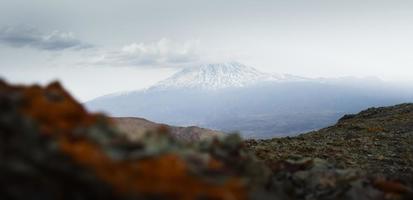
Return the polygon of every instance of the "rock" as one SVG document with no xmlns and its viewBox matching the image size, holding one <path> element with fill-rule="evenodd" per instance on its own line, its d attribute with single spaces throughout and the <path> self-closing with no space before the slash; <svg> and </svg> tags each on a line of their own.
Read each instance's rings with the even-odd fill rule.
<svg viewBox="0 0 413 200">
<path fill-rule="evenodd" d="M 274 159 L 280 155 L 274 154 L 270 160 L 260 161 L 246 148 L 263 144 L 271 146 L 272 142 L 265 141 L 243 142 L 239 136 L 235 135 L 208 138 L 204 140 L 189 143 L 178 140 L 168 133 L 168 128 L 162 126 L 154 131 L 146 133 L 137 140 L 131 140 L 118 131 L 112 120 L 103 115 L 89 113 L 77 102 L 56 82 L 45 87 L 37 86 L 13 86 L 0 81 L 0 199 L 15 200 L 37 199 L 48 200 L 61 199 L 66 200 L 101 199 L 105 200 L 118 199 L 207 199 L 222 200 L 245 199 L 401 199 L 411 199 L 412 195 L 411 185 L 395 180 L 370 178 L 358 170 L 336 168 L 335 164 L 322 159 L 296 156 L 286 159 Z M 296 144 L 307 141 L 290 138 L 288 143 L 276 143 L 284 148 L 300 147 Z M 319 149 L 313 149 L 313 155 L 319 155 Z M 274 150 L 267 150 L 262 155 L 270 154 Z M 319 139 L 324 135 L 317 135 Z"/>
<path fill-rule="evenodd" d="M 109 119 L 102 115 L 90 114 L 78 103 L 57 83 L 53 83 L 45 87 L 35 86 L 10 86 L 3 82 L 0 85 L 0 188 L 0 199 L 136 199 L 141 198 L 174 199 L 246 199 L 249 189 L 246 181 L 255 178 L 225 163 L 225 158 L 215 157 L 207 151 L 201 150 L 196 147 L 182 144 L 160 130 L 156 133 L 149 134 L 140 141 L 132 142 L 127 140 L 119 134 Z M 231 152 L 241 155 L 234 159 L 246 159 L 254 163 L 254 157 L 242 152 L 242 149 L 230 149 Z M 228 155 L 225 146 L 219 149 L 224 155 Z M 195 159 L 199 161 L 195 164 L 191 161 Z M 210 145 L 222 145 L 218 142 Z"/>
</svg>

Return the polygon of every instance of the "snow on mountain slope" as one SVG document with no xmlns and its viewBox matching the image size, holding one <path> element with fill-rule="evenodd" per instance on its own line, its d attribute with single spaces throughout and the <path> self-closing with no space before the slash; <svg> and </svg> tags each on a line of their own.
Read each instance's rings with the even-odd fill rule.
<svg viewBox="0 0 413 200">
<path fill-rule="evenodd" d="M 151 87 L 148 89 L 173 89 L 188 88 L 211 89 L 213 90 L 218 89 L 234 87 L 242 87 L 258 83 L 262 81 L 270 81 L 285 80 L 286 76 L 281 75 L 277 76 L 261 72 L 251 67 L 235 62 L 228 63 L 212 64 L 207 64 L 196 67 L 185 68 L 167 79 L 162 81 Z"/>
</svg>

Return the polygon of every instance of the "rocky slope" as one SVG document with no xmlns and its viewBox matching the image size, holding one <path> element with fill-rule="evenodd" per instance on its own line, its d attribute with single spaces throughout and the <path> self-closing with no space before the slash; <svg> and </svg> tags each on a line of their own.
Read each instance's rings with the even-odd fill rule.
<svg viewBox="0 0 413 200">
<path fill-rule="evenodd" d="M 162 127 L 168 129 L 173 138 L 183 141 L 189 142 L 193 141 L 197 141 L 218 136 L 222 136 L 224 133 L 217 131 L 202 128 L 194 126 L 188 127 L 184 127 L 168 126 L 170 125 L 156 123 L 142 118 L 128 117 L 121 117 L 117 118 L 111 118 L 121 133 L 123 135 L 129 139 L 129 140 L 134 141 L 138 140 L 144 136 L 148 132 L 155 132 Z"/>
<path fill-rule="evenodd" d="M 285 159 L 289 157 L 298 155 L 308 157 L 325 159 L 340 167 L 345 167 L 358 168 L 374 175 L 380 174 L 401 179 L 413 180 L 413 104 L 403 104 L 390 107 L 371 108 L 354 115 L 346 115 L 340 119 L 336 125 L 313 132 L 300 135 L 296 137 L 278 138 L 267 140 L 251 140 L 247 142 L 250 149 L 255 152 L 258 157 L 268 162 Z"/>
<path fill-rule="evenodd" d="M 237 135 L 232 135 L 189 143 L 183 143 L 173 138 L 164 126 L 155 132 L 146 134 L 138 140 L 131 141 L 121 135 L 109 118 L 98 114 L 90 114 L 78 103 L 56 82 L 45 87 L 37 86 L 12 86 L 0 81 L 0 199 L 24 200 L 31 199 L 53 200 L 58 199 L 69 200 L 104 199 L 181 199 L 185 200 L 200 199 L 228 200 L 241 199 L 397 199 L 412 199 L 413 192 L 410 183 L 383 177 L 366 177 L 362 171 L 350 169 L 339 169 L 327 161 L 316 158 L 297 158 L 272 160 L 265 165 L 245 149 L 244 144 Z"/>
</svg>

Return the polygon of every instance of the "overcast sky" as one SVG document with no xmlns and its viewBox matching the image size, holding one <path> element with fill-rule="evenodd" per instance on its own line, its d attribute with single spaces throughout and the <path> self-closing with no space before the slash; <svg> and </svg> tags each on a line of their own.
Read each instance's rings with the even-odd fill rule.
<svg viewBox="0 0 413 200">
<path fill-rule="evenodd" d="M 58 79 L 77 97 L 83 101 L 112 92 L 144 88 L 168 76 L 183 67 L 214 62 L 237 61 L 254 67 L 265 72 L 278 73 L 287 73 L 309 77 L 374 76 L 391 81 L 403 81 L 413 85 L 413 1 L 383 0 L 250 0 L 163 0 L 0 0 L 0 77 L 12 82 L 27 83 L 46 83 L 51 80 Z"/>
</svg>

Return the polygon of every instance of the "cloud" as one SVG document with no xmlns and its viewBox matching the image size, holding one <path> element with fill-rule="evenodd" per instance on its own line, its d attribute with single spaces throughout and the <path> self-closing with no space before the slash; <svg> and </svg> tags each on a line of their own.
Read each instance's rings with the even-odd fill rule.
<svg viewBox="0 0 413 200">
<path fill-rule="evenodd" d="M 182 43 L 177 43 L 164 38 L 156 42 L 150 43 L 133 43 L 126 45 L 119 49 L 114 51 L 104 53 L 98 56 L 94 57 L 90 62 L 97 65 L 124 66 L 150 66 L 169 67 L 182 64 L 194 62 L 199 60 L 198 50 L 199 42 L 198 40 L 193 41 L 189 41 Z"/>
<path fill-rule="evenodd" d="M 44 50 L 52 51 L 56 51 L 68 49 L 83 49 L 92 47 L 92 45 L 83 42 L 76 38 L 72 32 L 63 32 L 56 30 L 49 32 L 44 32 L 34 27 L 28 26 L 9 26 L 0 28 L 0 43 L 2 43 L 14 47 L 29 47 Z"/>
</svg>

